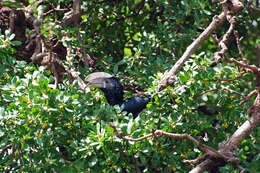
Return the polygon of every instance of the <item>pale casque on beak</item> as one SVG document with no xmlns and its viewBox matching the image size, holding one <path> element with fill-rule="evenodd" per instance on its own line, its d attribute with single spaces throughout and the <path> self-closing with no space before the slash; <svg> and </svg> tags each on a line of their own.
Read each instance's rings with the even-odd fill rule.
<svg viewBox="0 0 260 173">
<path fill-rule="evenodd" d="M 87 81 L 87 86 L 89 87 L 102 88 L 106 88 L 113 87 L 109 85 L 111 85 L 106 79 L 113 77 L 113 76 L 107 73 L 103 72 L 96 72 L 89 74 L 85 79 L 86 83 Z"/>
</svg>

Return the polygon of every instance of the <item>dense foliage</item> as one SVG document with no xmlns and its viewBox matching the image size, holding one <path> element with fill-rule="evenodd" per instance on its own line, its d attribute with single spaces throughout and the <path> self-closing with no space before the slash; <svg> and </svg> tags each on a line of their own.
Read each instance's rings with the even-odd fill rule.
<svg viewBox="0 0 260 173">
<path fill-rule="evenodd" d="M 54 82 L 54 78 L 51 72 L 30 62 L 16 60 L 15 47 L 22 43 L 14 41 L 14 35 L 2 30 L 0 40 L 0 172 L 128 172 L 135 172 L 140 169 L 144 172 L 187 172 L 193 167 L 182 162 L 186 159 L 193 159 L 203 154 L 197 147 L 188 140 L 174 139 L 163 137 L 159 139 L 150 138 L 139 142 L 131 142 L 122 140 L 116 137 L 109 124 L 112 120 L 125 136 L 140 137 L 149 133 L 155 128 L 174 133 L 187 133 L 207 145 L 217 149 L 219 143 L 225 140 L 248 118 L 247 111 L 254 99 L 241 106 L 238 105 L 242 98 L 240 94 L 227 92 L 224 88 L 228 88 L 247 96 L 254 88 L 254 77 L 251 73 L 247 73 L 241 78 L 232 82 L 218 81 L 222 79 L 234 78 L 240 74 L 241 70 L 233 64 L 221 63 L 214 67 L 209 66 L 213 63 L 213 53 L 218 50 L 211 37 L 187 62 L 177 76 L 179 80 L 173 85 L 158 93 L 156 86 L 165 72 L 170 69 L 189 45 L 221 10 L 217 3 L 196 0 L 190 1 L 143 0 L 127 1 L 82 1 L 82 21 L 76 28 L 66 27 L 60 23 L 66 11 L 57 10 L 70 7 L 72 2 L 68 0 L 61 0 L 57 1 L 49 0 L 41 4 L 31 0 L 27 7 L 33 10 L 35 16 L 41 16 L 52 8 L 57 9 L 43 18 L 41 32 L 44 36 L 49 37 L 55 35 L 68 50 L 65 64 L 79 71 L 82 78 L 93 71 L 106 71 L 118 77 L 126 89 L 125 99 L 139 92 L 155 98 L 136 120 L 131 116 L 124 116 L 125 112 L 121 113 L 120 107 L 108 105 L 100 90 L 91 88 L 90 92 L 84 94 L 79 88 L 76 81 L 71 83 L 66 74 L 56 89 Z M 240 36 L 244 36 L 242 47 L 246 58 L 252 63 L 256 63 L 256 46 L 259 41 L 258 19 L 250 16 L 245 9 L 238 17 L 237 29 Z M 249 138 L 243 141 L 240 148 L 237 152 L 241 165 L 250 172 L 259 172 L 260 131 L 259 127 Z M 77 48 L 84 48 L 88 54 L 96 58 L 95 66 L 81 65 L 82 60 L 77 53 Z M 234 57 L 240 57 L 234 40 L 230 44 L 228 55 Z M 215 33 L 220 37 L 225 33 L 228 27 L 227 22 Z M 231 165 L 225 165 L 220 172 L 236 172 L 235 168 Z M 77 36 L 78 30 L 83 39 L 84 47 Z"/>
</svg>

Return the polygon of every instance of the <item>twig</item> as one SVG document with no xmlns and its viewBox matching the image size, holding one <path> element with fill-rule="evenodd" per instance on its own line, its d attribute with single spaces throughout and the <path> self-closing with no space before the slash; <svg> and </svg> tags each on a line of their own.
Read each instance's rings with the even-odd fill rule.
<svg viewBox="0 0 260 173">
<path fill-rule="evenodd" d="M 236 38 L 237 45 L 239 52 L 240 55 L 242 59 L 243 63 L 247 64 L 247 60 L 245 58 L 241 48 L 241 42 L 243 38 L 242 36 L 240 39 L 237 31 L 234 31 L 234 34 Z"/>
<path fill-rule="evenodd" d="M 199 163 L 204 160 L 205 160 L 208 155 L 207 154 L 203 154 L 203 155 L 193 160 L 185 160 L 182 162 L 194 165 Z"/>
<path fill-rule="evenodd" d="M 258 76 L 260 76 L 260 68 L 256 67 L 258 66 L 246 64 L 233 58 L 227 58 L 227 61 L 231 63 L 235 63 L 237 65 L 241 67 L 247 71 L 249 71 L 257 75 Z"/>
<path fill-rule="evenodd" d="M 251 97 L 257 94 L 257 90 L 254 90 L 251 92 L 246 96 L 244 98 L 239 104 L 239 106 L 243 105 L 244 103 L 248 101 Z"/>
<path fill-rule="evenodd" d="M 6 145 L 0 152 L 0 156 L 2 154 L 7 150 L 13 146 L 12 144 L 8 144 L 10 145 Z"/>
<path fill-rule="evenodd" d="M 214 44 L 218 46 L 220 41 L 217 37 L 217 35 L 215 34 L 210 35 L 212 36 L 214 43 Z"/>
<path fill-rule="evenodd" d="M 246 72 L 245 69 L 244 71 L 240 73 L 240 75 L 234 78 L 228 79 L 220 79 L 217 81 L 225 81 L 230 82 L 236 80 L 237 80 L 243 77 L 243 76 Z"/>
<path fill-rule="evenodd" d="M 234 90 L 230 89 L 226 87 L 225 87 L 220 90 L 224 91 L 228 91 L 228 92 L 237 94 L 243 97 L 245 97 L 245 96 L 238 92 Z"/>
<path fill-rule="evenodd" d="M 211 92 L 213 92 L 220 91 L 218 92 L 223 91 L 228 91 L 228 92 L 237 94 L 243 97 L 243 98 L 247 97 L 238 92 L 234 90 L 230 89 L 226 87 L 223 88 L 219 90 L 217 89 L 213 89 L 205 91 L 199 94 L 199 96 L 201 96 L 205 94 Z"/>
<path fill-rule="evenodd" d="M 247 9 L 253 11 L 253 13 L 260 13 L 260 8 L 258 8 L 252 5 L 253 1 L 254 0 L 249 0 L 246 6 Z"/>
<path fill-rule="evenodd" d="M 66 11 L 70 10 L 68 9 L 60 9 L 54 8 L 48 11 L 43 14 L 43 18 L 47 16 L 53 12 Z"/>
<path fill-rule="evenodd" d="M 210 89 L 212 90 L 208 90 L 203 92 L 197 95 L 200 96 L 201 96 L 210 92 L 215 92 L 219 90 L 217 89 Z"/>
</svg>

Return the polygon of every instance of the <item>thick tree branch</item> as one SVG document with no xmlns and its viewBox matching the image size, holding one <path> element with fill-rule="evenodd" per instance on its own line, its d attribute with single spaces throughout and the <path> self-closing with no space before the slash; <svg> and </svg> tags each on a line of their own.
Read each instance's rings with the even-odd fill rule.
<svg viewBox="0 0 260 173">
<path fill-rule="evenodd" d="M 80 73 L 72 69 L 70 69 L 62 63 L 63 62 L 58 59 L 56 59 L 56 62 L 65 69 L 66 72 L 74 78 L 77 79 L 78 83 L 78 84 L 80 88 L 84 93 L 88 93 L 90 91 L 89 86 L 88 88 L 84 81 L 80 78 L 79 74 Z"/>
<path fill-rule="evenodd" d="M 249 136 L 252 132 L 254 130 L 260 125 L 260 94 L 259 90 L 256 90 L 257 94 L 255 101 L 251 107 L 249 112 L 250 116 L 249 120 L 243 123 L 243 125 L 239 127 L 236 131 L 228 140 L 223 142 L 219 144 L 219 148 L 218 152 L 222 153 L 232 159 L 230 162 L 241 170 L 241 172 L 244 172 L 244 169 L 240 166 L 239 166 L 237 161 L 232 157 L 235 153 L 235 152 L 243 140 Z M 191 172 L 192 173 L 197 173 L 202 172 L 209 169 L 213 167 L 218 167 L 221 163 L 208 159 L 203 162 L 195 167 Z"/>
<path fill-rule="evenodd" d="M 213 32 L 216 29 L 227 19 L 229 19 L 229 17 L 228 16 L 232 14 L 233 15 L 237 13 L 243 9 L 243 3 L 238 0 L 222 0 L 221 3 L 223 7 L 223 12 L 217 16 L 214 17 L 212 22 L 210 24 L 201 34 L 196 40 L 194 40 L 192 44 L 188 47 L 182 56 L 174 65 L 169 72 L 165 72 L 163 79 L 161 81 L 158 86 L 158 90 L 160 91 L 167 87 L 169 85 L 173 85 L 176 80 L 176 75 L 182 67 L 184 63 L 197 49 Z"/>
<path fill-rule="evenodd" d="M 81 0 L 74 0 L 73 3 L 73 7 L 71 13 L 66 16 L 65 15 L 63 21 L 64 23 L 64 24 L 70 27 L 76 27 L 81 21 L 81 11 L 80 13 Z"/>
<path fill-rule="evenodd" d="M 173 85 L 176 80 L 175 75 L 176 77 L 176 75 L 182 67 L 184 63 L 197 49 L 213 32 L 216 28 L 224 22 L 226 18 L 224 12 L 223 12 L 219 15 L 214 17 L 212 22 L 211 23 L 201 34 L 197 39 L 193 41 L 193 42 L 186 50 L 180 59 L 177 61 L 169 72 L 166 72 L 163 78 L 159 84 L 158 89 L 160 91 L 167 87 L 169 85 Z"/>
</svg>

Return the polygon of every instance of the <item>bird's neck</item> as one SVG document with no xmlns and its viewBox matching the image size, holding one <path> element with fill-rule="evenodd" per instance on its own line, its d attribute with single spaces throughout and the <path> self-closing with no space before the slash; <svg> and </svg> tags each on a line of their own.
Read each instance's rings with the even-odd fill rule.
<svg viewBox="0 0 260 173">
<path fill-rule="evenodd" d="M 103 90 L 105 96 L 109 104 L 113 106 L 116 105 L 122 105 L 124 101 L 123 98 L 123 92 L 121 93 L 116 92 L 112 91 L 105 91 Z"/>
<path fill-rule="evenodd" d="M 113 106 L 116 105 L 120 105 L 120 107 L 123 103 L 124 102 L 122 98 L 122 100 L 114 99 L 115 98 L 111 99 L 108 99 L 108 103 Z"/>
</svg>

